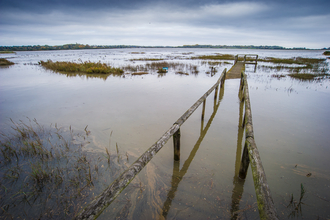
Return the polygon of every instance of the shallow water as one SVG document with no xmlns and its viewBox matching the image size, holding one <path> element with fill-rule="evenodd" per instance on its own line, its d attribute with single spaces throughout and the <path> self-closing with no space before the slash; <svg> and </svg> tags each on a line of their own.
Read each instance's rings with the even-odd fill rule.
<svg viewBox="0 0 330 220">
<path fill-rule="evenodd" d="M 210 71 L 210 66 L 201 61 L 185 59 L 192 56 L 218 53 L 239 54 L 257 54 L 261 57 L 274 57 L 287 58 L 300 56 L 305 57 L 322 58 L 322 51 L 241 50 L 193 49 L 117 49 L 111 50 L 46 51 L 36 52 L 19 52 L 15 55 L 2 55 L 16 64 L 7 68 L 0 68 L 0 120 L 1 132 L 10 130 L 9 118 L 19 120 L 28 117 L 37 119 L 40 124 L 47 125 L 56 123 L 64 127 L 72 126 L 75 130 L 83 130 L 87 124 L 93 140 L 87 147 L 91 150 L 103 152 L 105 147 L 109 146 L 110 134 L 112 131 L 110 149 L 115 152 L 117 143 L 120 152 L 130 152 L 130 164 L 146 150 L 199 98 L 215 83 L 224 68 L 231 68 L 231 64 L 216 65 L 218 72 L 212 77 L 204 72 Z M 139 219 L 226 219 L 259 219 L 251 171 L 249 170 L 245 181 L 237 178 L 237 163 L 241 156 L 242 130 L 238 126 L 240 120 L 240 105 L 238 97 L 239 79 L 225 81 L 222 99 L 218 101 L 214 108 L 213 93 L 207 99 L 204 125 L 201 132 L 201 108 L 200 106 L 181 128 L 181 162 L 173 162 L 173 145 L 171 139 L 145 168 L 100 217 L 100 219 L 116 218 Z M 258 67 L 254 73 L 254 66 L 246 66 L 248 78 L 255 137 L 267 178 L 280 219 L 294 218 L 303 219 L 330 219 L 330 163 L 328 159 L 330 138 L 328 134 L 330 127 L 330 119 L 328 115 L 330 107 L 330 80 L 319 82 L 301 82 L 287 77 L 280 79 L 272 78 L 273 70 Z M 175 74 L 175 70 L 171 70 L 162 78 L 155 72 L 144 76 L 102 77 L 70 76 L 49 71 L 36 64 L 41 60 L 66 61 L 100 61 L 117 67 L 150 63 L 150 61 L 130 61 L 138 58 L 161 58 L 165 61 L 196 65 L 200 73 L 187 76 Z M 300 211 L 296 212 L 289 206 L 292 193 L 295 201 L 299 200 L 301 183 L 306 191 Z"/>
</svg>

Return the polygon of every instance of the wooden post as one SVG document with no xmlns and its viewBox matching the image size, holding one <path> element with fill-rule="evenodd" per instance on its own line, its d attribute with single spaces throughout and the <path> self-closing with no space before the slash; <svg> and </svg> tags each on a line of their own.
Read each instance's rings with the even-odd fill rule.
<svg viewBox="0 0 330 220">
<path fill-rule="evenodd" d="M 206 99 L 205 98 L 203 102 L 203 106 L 202 113 L 201 120 L 204 121 L 205 107 L 206 103 Z"/>
<path fill-rule="evenodd" d="M 217 99 L 218 87 L 220 86 L 216 86 L 215 91 L 214 97 L 214 101 L 218 100 Z"/>
<path fill-rule="evenodd" d="M 237 56 L 236 54 L 235 59 L 234 65 L 237 63 L 238 59 L 238 54 Z"/>
<path fill-rule="evenodd" d="M 180 160 L 180 138 L 181 134 L 180 133 L 180 129 L 179 129 L 173 134 L 173 138 L 174 154 L 174 160 L 176 161 Z"/>
<path fill-rule="evenodd" d="M 246 55 L 244 55 L 244 64 L 246 61 Z"/>
</svg>

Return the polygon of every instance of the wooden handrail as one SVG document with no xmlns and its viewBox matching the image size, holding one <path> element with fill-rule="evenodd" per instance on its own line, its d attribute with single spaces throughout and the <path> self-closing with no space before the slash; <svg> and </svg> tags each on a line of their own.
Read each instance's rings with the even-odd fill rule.
<svg viewBox="0 0 330 220">
<path fill-rule="evenodd" d="M 266 175 L 262 163 L 259 152 L 254 139 L 254 135 L 252 119 L 252 115 L 249 94 L 248 86 L 246 76 L 244 72 L 242 72 L 241 79 L 241 89 L 243 89 L 243 96 L 245 104 L 245 113 L 243 121 L 244 126 L 245 124 L 245 133 L 246 139 L 242 157 L 241 165 L 239 173 L 239 178 L 245 179 L 249 163 L 251 164 L 251 167 L 254 183 L 258 206 L 260 219 L 277 220 L 278 218 L 276 210 L 271 194 L 269 186 L 267 182 Z"/>
<path fill-rule="evenodd" d="M 179 129 L 180 127 L 190 116 L 208 96 L 215 88 L 218 88 L 220 81 L 225 80 L 226 70 L 225 68 L 221 75 L 215 84 L 198 100 L 179 118 L 161 138 L 144 153 L 127 169 L 114 181 L 99 195 L 93 200 L 79 213 L 74 217 L 75 220 L 88 219 L 96 219 L 115 199 L 129 184 L 134 178 L 147 164 L 166 143 Z"/>
</svg>

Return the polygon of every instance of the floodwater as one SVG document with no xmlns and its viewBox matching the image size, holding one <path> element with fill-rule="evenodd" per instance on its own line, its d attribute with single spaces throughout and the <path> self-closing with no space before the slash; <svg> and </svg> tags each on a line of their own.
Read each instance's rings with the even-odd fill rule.
<svg viewBox="0 0 330 220">
<path fill-rule="evenodd" d="M 17 121 L 36 118 L 39 124 L 48 125 L 56 123 L 64 127 L 72 126 L 75 130 L 83 130 L 87 125 L 91 133 L 92 141 L 86 148 L 95 152 L 103 152 L 111 137 L 110 151 L 115 152 L 117 144 L 120 152 L 127 152 L 129 156 L 129 165 L 133 162 L 163 135 L 179 117 L 213 85 L 225 68 L 230 69 L 233 63 L 216 65 L 217 72 L 215 75 L 208 73 L 213 64 L 206 61 L 187 59 L 192 56 L 221 53 L 228 54 L 258 54 L 260 58 L 267 57 L 289 58 L 294 57 L 324 58 L 322 51 L 244 50 L 207 49 L 165 49 L 130 49 L 21 52 L 0 55 L 15 63 L 15 65 L 0 69 L 0 125 L 2 133 L 10 130 L 10 118 Z M 256 197 L 250 167 L 246 179 L 242 180 L 237 177 L 238 164 L 241 156 L 244 133 L 238 122 L 242 121 L 238 95 L 239 79 L 226 80 L 220 98 L 214 103 L 212 94 L 207 98 L 204 123 L 201 123 L 201 105 L 196 111 L 181 127 L 181 161 L 173 161 L 173 144 L 171 138 L 167 143 L 136 178 L 104 212 L 99 219 L 259 219 Z M 249 87 L 255 138 L 278 214 L 280 219 L 330 219 L 330 134 L 330 85 L 329 78 L 321 81 L 305 82 L 292 79 L 288 76 L 278 79 L 270 76 L 275 73 L 287 74 L 286 69 L 277 72 L 264 66 L 275 64 L 260 63 L 255 72 L 254 66 L 246 66 Z M 163 62 L 176 63 L 179 69 L 169 68 L 169 72 L 161 76 L 154 70 L 149 70 L 149 75 L 135 76 L 128 74 L 123 77 L 112 76 L 104 77 L 92 77 L 84 75 L 67 75 L 46 70 L 37 64 L 41 60 L 48 59 L 55 61 L 100 61 L 116 67 L 145 65 L 154 62 Z M 161 61 L 147 61 L 131 60 L 142 58 L 165 59 Z M 301 184 L 305 191 L 301 205 L 297 206 L 301 193 Z M 191 65 L 198 67 L 198 73 L 191 74 Z M 174 74 L 178 71 L 186 72 L 190 75 Z"/>
</svg>

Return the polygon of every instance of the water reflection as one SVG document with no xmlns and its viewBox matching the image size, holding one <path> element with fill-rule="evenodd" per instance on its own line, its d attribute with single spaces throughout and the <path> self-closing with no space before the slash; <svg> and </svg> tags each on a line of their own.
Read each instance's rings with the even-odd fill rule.
<svg viewBox="0 0 330 220">
<path fill-rule="evenodd" d="M 238 217 L 239 205 L 243 194 L 244 188 L 245 178 L 243 179 L 239 178 L 239 173 L 241 161 L 242 143 L 244 131 L 243 120 L 243 109 L 244 105 L 243 94 L 243 90 L 239 89 L 239 95 L 238 95 L 240 100 L 239 111 L 239 117 L 237 137 L 237 149 L 236 154 L 235 169 L 235 173 L 233 179 L 233 184 L 234 186 L 232 192 L 232 202 L 230 211 L 231 213 L 231 219 L 238 219 L 239 215 Z"/>
<path fill-rule="evenodd" d="M 165 201 L 162 209 L 163 211 L 162 215 L 166 220 L 166 218 L 171 207 L 172 202 L 175 197 L 175 194 L 178 188 L 179 184 L 187 172 L 191 163 L 193 160 L 207 132 L 211 125 L 214 118 L 215 117 L 219 107 L 224 95 L 224 84 L 225 80 L 221 84 L 219 94 L 219 99 L 217 99 L 218 93 L 218 89 L 215 90 L 214 105 L 213 112 L 205 127 L 206 128 L 203 128 L 204 120 L 203 114 L 202 112 L 201 127 L 201 133 L 187 160 L 184 163 L 181 170 L 180 169 L 180 159 L 176 160 L 174 160 L 173 169 L 173 173 L 171 183 L 171 188 L 168 193 L 166 201 Z M 205 106 L 204 104 L 203 107 L 203 111 L 204 113 Z"/>
</svg>

